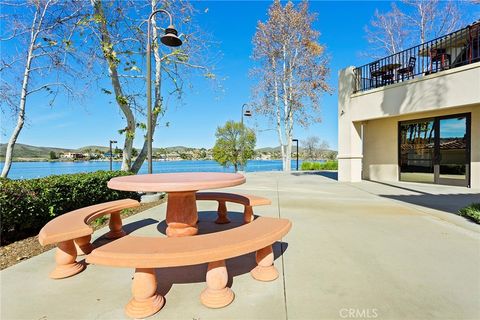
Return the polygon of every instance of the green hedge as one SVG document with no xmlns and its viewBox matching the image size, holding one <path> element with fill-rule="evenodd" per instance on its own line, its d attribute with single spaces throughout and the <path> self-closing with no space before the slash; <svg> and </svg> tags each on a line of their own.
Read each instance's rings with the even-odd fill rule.
<svg viewBox="0 0 480 320">
<path fill-rule="evenodd" d="M 473 221 L 477 223 L 478 224 L 480 224 L 480 203 L 472 203 L 472 204 L 459 210 L 458 214 Z"/>
<path fill-rule="evenodd" d="M 37 234 L 42 227 L 50 220 L 57 216 L 76 209 L 95 204 L 119 199 L 128 198 L 138 199 L 138 193 L 116 191 L 108 188 L 107 183 L 111 178 L 131 174 L 126 172 L 114 171 L 99 171 L 91 173 L 56 175 L 43 178 L 24 180 L 18 180 L 0 179 L 0 203 L 1 239 L 2 245 Z"/>
<path fill-rule="evenodd" d="M 306 171 L 309 170 L 338 170 L 338 162 L 336 161 L 329 161 L 325 162 L 302 162 L 301 169 Z"/>
</svg>

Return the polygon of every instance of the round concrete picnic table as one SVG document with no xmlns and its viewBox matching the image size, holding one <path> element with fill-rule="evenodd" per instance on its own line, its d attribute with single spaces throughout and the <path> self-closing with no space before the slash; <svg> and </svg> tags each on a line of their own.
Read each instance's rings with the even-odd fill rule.
<svg viewBox="0 0 480 320">
<path fill-rule="evenodd" d="M 235 186 L 245 183 L 246 179 L 243 175 L 231 173 L 195 172 L 190 172 L 186 173 L 173 173 L 151 174 L 125 176 L 113 178 L 108 182 L 108 187 L 112 189 L 124 191 L 149 192 L 164 192 L 168 193 L 166 220 L 168 226 L 166 232 L 169 237 L 191 236 L 197 234 L 198 230 L 198 214 L 196 204 L 196 192 L 200 190 L 221 188 Z"/>
</svg>

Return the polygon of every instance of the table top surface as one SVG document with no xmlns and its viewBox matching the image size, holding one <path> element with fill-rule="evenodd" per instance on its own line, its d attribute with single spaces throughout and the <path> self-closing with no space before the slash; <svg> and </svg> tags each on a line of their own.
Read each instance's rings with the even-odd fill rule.
<svg viewBox="0 0 480 320">
<path fill-rule="evenodd" d="M 243 175 L 234 173 L 199 172 L 186 172 L 184 173 L 172 173 L 150 174 L 125 176 L 113 178 L 107 183 L 108 187 L 112 189 L 126 191 L 149 192 L 171 192 L 194 191 L 208 189 L 212 189 L 228 187 L 239 185 L 245 183 L 246 179 Z"/>
<path fill-rule="evenodd" d="M 390 64 L 386 64 L 381 67 L 380 66 L 380 70 L 384 71 L 385 70 L 392 70 L 398 68 L 402 66 L 402 64 L 398 63 L 388 63 Z"/>
</svg>

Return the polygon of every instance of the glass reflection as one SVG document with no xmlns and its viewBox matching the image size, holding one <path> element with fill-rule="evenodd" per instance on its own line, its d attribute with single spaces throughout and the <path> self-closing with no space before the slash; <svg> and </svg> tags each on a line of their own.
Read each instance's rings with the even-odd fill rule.
<svg viewBox="0 0 480 320">
<path fill-rule="evenodd" d="M 405 181 L 434 183 L 434 144 L 435 138 L 434 119 L 424 120 L 414 122 L 402 123 L 400 125 L 400 180 Z"/>
<path fill-rule="evenodd" d="M 440 127 L 439 152 L 439 179 L 456 179 L 465 180 L 466 178 L 467 151 L 467 128 L 466 117 L 460 117 L 458 118 L 440 119 L 439 125 Z"/>
</svg>

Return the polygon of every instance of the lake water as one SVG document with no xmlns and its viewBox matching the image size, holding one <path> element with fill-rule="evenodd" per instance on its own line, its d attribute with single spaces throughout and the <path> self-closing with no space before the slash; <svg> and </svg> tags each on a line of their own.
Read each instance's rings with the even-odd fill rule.
<svg viewBox="0 0 480 320">
<path fill-rule="evenodd" d="M 51 175 L 66 174 L 85 172 L 91 172 L 101 170 L 109 170 L 109 161 L 77 161 L 75 162 L 13 162 L 8 178 L 13 179 L 26 179 L 43 177 Z M 178 172 L 234 172 L 233 167 L 225 168 L 221 166 L 213 160 L 193 160 L 191 161 L 186 160 L 182 161 L 153 161 L 153 173 Z M 269 171 L 278 171 L 282 170 L 282 164 L 281 160 L 252 160 L 247 163 L 246 172 Z M 121 166 L 121 162 L 113 162 L 113 170 L 119 170 Z M 147 173 L 147 164 L 145 162 L 139 173 Z M 296 169 L 296 161 L 292 159 L 292 169 Z M 299 166 L 301 166 L 301 160 L 299 160 Z M 0 165 L 3 168 L 3 161 Z"/>
</svg>

